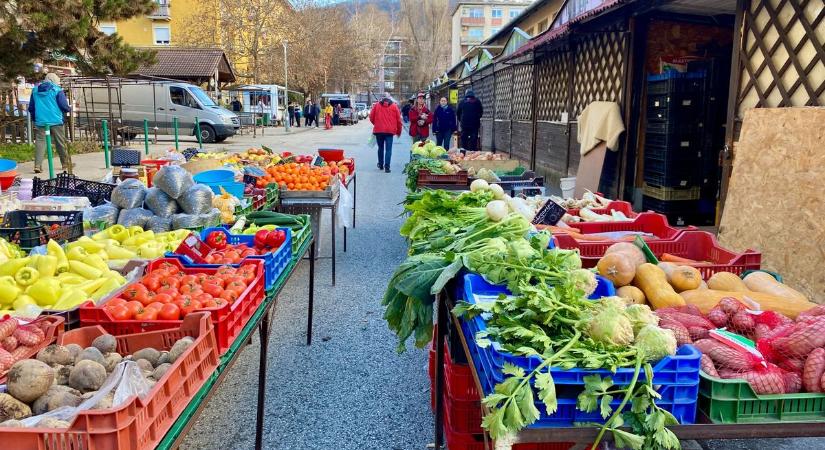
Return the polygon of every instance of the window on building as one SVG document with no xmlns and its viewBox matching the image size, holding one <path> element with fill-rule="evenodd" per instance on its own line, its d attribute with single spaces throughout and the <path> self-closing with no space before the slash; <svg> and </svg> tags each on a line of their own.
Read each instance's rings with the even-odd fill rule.
<svg viewBox="0 0 825 450">
<path fill-rule="evenodd" d="M 483 28 L 479 27 L 472 27 L 468 29 L 467 36 L 474 39 L 482 39 L 483 37 Z"/>
<path fill-rule="evenodd" d="M 154 45 L 170 45 L 171 38 L 170 29 L 168 26 L 153 26 Z"/>
<path fill-rule="evenodd" d="M 482 8 L 470 8 L 469 15 L 469 17 L 474 18 L 483 18 L 484 16 L 484 12 Z"/>
<path fill-rule="evenodd" d="M 538 23 L 537 31 L 540 33 L 546 30 L 548 26 L 548 21 L 546 18 Z"/>
<path fill-rule="evenodd" d="M 511 19 L 515 18 L 521 14 L 522 10 L 523 9 L 510 9 L 509 12 L 509 18 Z"/>
<path fill-rule="evenodd" d="M 503 13 L 502 9 L 498 8 L 494 8 L 493 10 L 492 8 L 491 17 L 494 18 L 501 18 L 503 17 Z"/>
<path fill-rule="evenodd" d="M 115 24 L 103 24 L 99 25 L 99 31 L 100 31 L 106 35 L 111 35 L 116 33 L 117 29 Z"/>
<path fill-rule="evenodd" d="M 491 28 L 491 35 L 495 35 L 497 33 L 502 29 L 497 27 L 496 27 L 492 27 L 494 28 Z"/>
</svg>

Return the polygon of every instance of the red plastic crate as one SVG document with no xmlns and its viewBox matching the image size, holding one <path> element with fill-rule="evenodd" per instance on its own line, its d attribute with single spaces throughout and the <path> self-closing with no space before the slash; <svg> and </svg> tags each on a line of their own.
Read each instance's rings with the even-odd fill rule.
<svg viewBox="0 0 825 450">
<path fill-rule="evenodd" d="M 63 317 L 55 316 L 44 316 L 30 322 L 33 323 L 43 322 L 47 323 L 43 327 L 45 337 L 41 344 L 32 348 L 23 355 L 22 359 L 26 359 L 34 357 L 40 350 L 53 343 L 64 331 L 65 323 Z M 4 384 L 6 380 L 6 375 L 8 371 L 0 371 L 0 384 Z M 12 317 L 7 320 L 17 320 Z"/>
<path fill-rule="evenodd" d="M 595 213 L 600 214 L 610 215 L 611 211 L 619 211 L 629 218 L 633 218 L 638 217 L 639 213 L 634 212 L 632 208 L 632 204 L 628 202 L 619 200 L 613 200 L 608 204 L 606 208 L 591 208 L 589 209 Z M 579 216 L 580 209 L 572 208 L 567 210 L 567 214 L 574 216 Z M 570 224 L 574 227 L 579 224 Z"/>
<path fill-rule="evenodd" d="M 453 399 L 457 401 L 480 401 L 480 396 L 473 376 L 471 367 L 467 364 L 459 364 L 453 363 L 449 350 L 449 346 L 445 344 L 445 383 L 448 395 Z"/>
<path fill-rule="evenodd" d="M 428 170 L 424 169 L 420 169 L 418 173 L 417 183 L 419 186 L 432 184 L 437 185 L 437 184 L 458 185 L 466 185 L 469 181 L 469 176 L 467 171 L 463 170 L 451 175 L 443 174 L 433 174 Z"/>
<path fill-rule="evenodd" d="M 179 415 L 218 367 L 219 362 L 213 326 L 207 313 L 195 313 L 187 316 L 176 329 L 163 330 L 127 335 L 117 336 L 117 350 L 128 355 L 147 346 L 168 351 L 176 340 L 186 336 L 195 338 L 194 342 L 155 385 L 143 399 L 135 396 L 116 408 L 104 410 L 90 410 L 79 413 L 67 429 L 43 428 L 0 428 L 0 442 L 9 449 L 48 450 L 75 450 L 79 449 L 98 450 L 135 450 L 152 449 L 160 442 Z M 63 345 L 75 343 L 87 348 L 95 338 L 107 332 L 102 327 L 87 327 L 73 330 L 61 335 L 57 342 Z"/>
<path fill-rule="evenodd" d="M 670 226 L 666 216 L 653 212 L 639 213 L 632 221 L 604 222 L 585 222 L 569 224 L 572 228 L 578 229 L 583 234 L 590 234 L 605 233 L 627 231 L 633 231 L 651 234 L 656 237 L 645 237 L 646 240 L 663 239 L 672 239 L 687 229 L 696 229 L 692 227 L 683 229 Z M 617 242 L 617 240 L 611 239 L 605 239 L 606 242 Z M 579 242 L 599 242 L 597 241 L 576 241 Z M 563 232 L 558 234 L 565 235 Z"/>
<path fill-rule="evenodd" d="M 447 446 L 451 450 L 485 450 L 484 435 L 480 433 L 462 433 L 455 430 L 450 421 L 449 414 L 444 414 L 444 434 Z M 569 450 L 576 444 L 572 442 L 555 442 L 551 443 L 536 443 L 516 444 L 512 446 L 512 450 Z M 488 449 L 495 448 L 493 441 L 488 440 Z"/>
<path fill-rule="evenodd" d="M 202 311 L 208 311 L 214 324 L 219 353 L 223 355 L 265 298 L 264 283 L 264 266 L 262 260 L 249 260 L 246 264 L 256 264 L 256 277 L 233 304 L 225 304 L 216 308 L 206 308 Z M 150 321 L 128 320 L 117 321 L 103 308 L 105 302 L 96 306 L 91 302 L 80 306 L 80 318 L 81 326 L 100 325 L 108 332 L 116 336 L 178 327 L 182 320 L 158 320 Z M 177 258 L 160 258 L 151 262 L 145 272 L 150 273 L 159 266 L 166 263 L 175 265 L 183 272 L 187 274 L 203 273 L 214 274 L 219 268 L 196 268 L 184 267 Z M 118 297 L 118 293 L 109 298 Z"/>
<path fill-rule="evenodd" d="M 655 240 L 647 241 L 648 246 L 658 259 L 664 252 L 680 257 L 700 261 L 700 263 L 678 263 L 682 265 L 689 265 L 698 269 L 706 281 L 713 273 L 721 272 L 729 272 L 740 275 L 747 270 L 758 270 L 761 266 L 761 253 L 750 249 L 739 253 L 723 248 L 718 242 L 715 236 L 708 232 L 696 230 L 687 230 L 672 240 Z M 604 245 L 604 248 L 597 248 L 597 244 L 578 247 L 582 253 L 582 263 L 585 268 L 595 267 L 599 259 L 609 245 Z"/>
</svg>

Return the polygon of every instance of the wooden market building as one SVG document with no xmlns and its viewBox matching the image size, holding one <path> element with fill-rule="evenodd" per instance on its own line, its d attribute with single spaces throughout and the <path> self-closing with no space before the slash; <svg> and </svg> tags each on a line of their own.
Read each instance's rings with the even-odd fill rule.
<svg viewBox="0 0 825 450">
<path fill-rule="evenodd" d="M 749 108 L 825 106 L 825 11 L 822 0 L 538 0 L 521 16 L 477 47 L 430 85 L 431 97 L 447 96 L 456 89 L 459 100 L 471 88 L 486 107 L 481 130 L 482 149 L 509 153 L 552 180 L 575 175 L 580 161 L 576 118 L 593 100 L 618 102 L 626 129 L 617 152 L 608 152 L 602 174 L 602 192 L 639 203 L 647 188 L 644 175 L 646 141 L 662 138 L 650 134 L 648 85 L 653 76 L 674 68 L 682 72 L 702 72 L 705 77 L 700 100 L 703 115 L 697 121 L 701 161 L 689 167 L 700 176 L 696 181 L 701 192 L 701 217 L 692 218 L 697 224 L 713 221 L 724 202 L 727 180 L 743 114 Z M 551 20 L 543 22 L 549 13 Z"/>
</svg>

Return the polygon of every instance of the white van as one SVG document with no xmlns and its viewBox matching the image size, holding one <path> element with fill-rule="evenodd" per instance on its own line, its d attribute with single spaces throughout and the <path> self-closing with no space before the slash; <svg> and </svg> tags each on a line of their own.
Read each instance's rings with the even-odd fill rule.
<svg viewBox="0 0 825 450">
<path fill-rule="evenodd" d="M 143 82 L 123 83 L 118 87 L 112 86 L 112 103 L 120 99 L 120 109 L 121 125 L 139 129 L 143 127 L 144 119 L 148 119 L 151 128 L 157 127 L 158 134 L 174 134 L 174 117 L 178 120 L 179 135 L 196 135 L 195 117 L 200 125 L 201 138 L 203 142 L 220 142 L 235 134 L 240 127 L 240 121 L 236 114 L 218 105 L 198 86 L 182 82 L 164 81 Z M 80 123 L 86 117 L 85 110 L 89 108 L 90 116 L 99 116 L 102 109 L 107 108 L 108 104 L 102 105 L 99 99 L 106 99 L 106 85 L 96 85 L 90 88 L 101 93 L 94 92 L 97 103 L 89 101 L 90 95 L 78 96 L 78 107 L 77 116 Z M 118 112 L 118 105 L 113 105 L 111 110 Z"/>
</svg>

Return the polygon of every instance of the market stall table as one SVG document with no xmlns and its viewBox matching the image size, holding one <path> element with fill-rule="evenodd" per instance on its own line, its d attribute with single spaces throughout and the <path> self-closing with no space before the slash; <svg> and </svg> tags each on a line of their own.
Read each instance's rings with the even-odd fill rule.
<svg viewBox="0 0 825 450">
<path fill-rule="evenodd" d="M 331 213 L 331 254 L 329 257 L 332 261 L 332 284 L 334 287 L 336 280 L 336 242 L 337 212 L 340 197 L 336 192 L 333 197 L 329 198 L 321 197 L 303 197 L 281 198 L 279 210 L 286 213 L 293 214 L 309 214 L 317 224 L 313 224 L 313 238 L 320 234 L 320 225 L 321 211 L 325 209 L 329 209 Z M 345 226 L 343 231 L 344 235 L 344 242 L 346 243 L 347 230 Z M 346 251 L 346 244 L 343 249 Z M 318 229 L 318 233 L 314 232 Z"/>
<path fill-rule="evenodd" d="M 307 345 L 311 345 L 312 335 L 316 243 L 314 235 L 309 237 L 297 252 L 301 257 L 293 260 L 277 283 L 272 294 L 266 298 L 227 351 L 221 358 L 221 363 L 209 379 L 178 418 L 159 445 L 158 449 L 177 449 L 206 405 L 223 381 L 230 368 L 235 364 L 242 350 L 248 343 L 254 330 L 258 327 L 261 347 L 259 365 L 255 449 L 261 449 L 264 423 L 264 407 L 265 401 L 267 356 L 271 323 L 271 313 L 283 288 L 295 272 L 298 265 L 305 255 L 309 256 L 308 306 L 307 313 Z"/>
<path fill-rule="evenodd" d="M 690 425 L 679 425 L 667 427 L 681 439 L 696 439 L 703 440 L 784 438 L 825 437 L 825 426 L 820 422 L 789 422 L 730 424 L 714 424 L 698 410 L 696 424 Z M 435 449 L 445 449 L 443 436 L 444 418 L 444 343 L 448 325 L 460 329 L 459 318 L 451 311 L 456 302 L 452 297 L 453 288 L 449 282 L 447 286 L 435 296 L 437 314 L 435 344 L 436 369 L 433 388 L 435 392 Z M 526 428 L 516 434 L 512 439 L 512 443 L 537 443 L 572 442 L 588 444 L 594 441 L 600 431 L 596 426 L 588 427 L 556 427 Z M 469 346 L 473 342 L 468 342 L 463 332 L 456 332 L 457 336 L 465 353 L 478 392 L 483 393 L 477 370 L 470 355 Z M 485 433 L 485 449 L 493 450 L 492 442 Z M 489 411 L 482 403 L 482 410 L 485 415 Z M 610 439 L 610 433 L 606 433 L 604 437 Z"/>
</svg>

